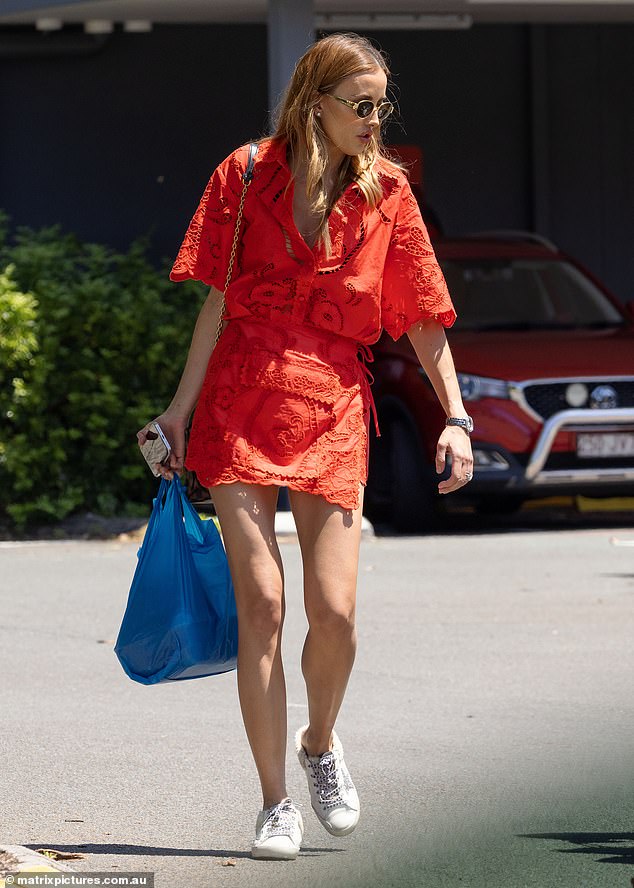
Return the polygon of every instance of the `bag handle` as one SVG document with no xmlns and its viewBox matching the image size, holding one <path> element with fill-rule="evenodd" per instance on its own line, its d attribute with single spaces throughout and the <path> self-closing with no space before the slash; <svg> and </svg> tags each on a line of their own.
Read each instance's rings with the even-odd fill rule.
<svg viewBox="0 0 634 888">
<path fill-rule="evenodd" d="M 184 523 L 186 532 L 192 538 L 199 544 L 204 543 L 204 536 L 202 528 L 202 522 L 196 510 L 188 498 L 187 493 L 180 480 L 177 474 L 174 474 L 172 481 L 166 483 L 170 485 L 170 489 L 174 498 L 180 506 L 179 513 Z M 214 537 L 220 540 L 220 533 L 212 520 L 212 528 L 210 532 Z"/>
<path fill-rule="evenodd" d="M 222 330 L 223 318 L 226 309 L 225 298 L 225 294 L 231 281 L 237 248 L 239 238 L 246 192 L 253 178 L 253 171 L 255 162 L 255 158 L 259 147 L 257 143 L 251 142 L 249 146 L 249 156 L 247 166 L 242 176 L 243 186 L 237 213 L 233 241 L 230 254 L 228 268 L 222 300 L 221 309 L 219 316 L 214 342 L 214 348 L 217 343 Z"/>
</svg>

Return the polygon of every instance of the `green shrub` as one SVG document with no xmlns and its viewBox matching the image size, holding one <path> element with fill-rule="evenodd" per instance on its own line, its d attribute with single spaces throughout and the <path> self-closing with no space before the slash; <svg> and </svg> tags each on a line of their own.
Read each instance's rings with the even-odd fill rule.
<svg viewBox="0 0 634 888">
<path fill-rule="evenodd" d="M 0 516 L 20 527 L 36 521 L 58 520 L 75 511 L 90 510 L 104 514 L 129 513 L 148 503 L 157 485 L 139 454 L 135 434 L 138 428 L 166 408 L 174 392 L 184 364 L 195 320 L 207 288 L 196 282 L 170 283 L 166 259 L 158 272 L 147 259 L 147 240 L 134 241 L 127 253 L 119 253 L 103 245 L 80 242 L 73 234 L 63 234 L 57 226 L 36 231 L 20 227 L 10 242 L 7 215 L 0 215 Z"/>
</svg>

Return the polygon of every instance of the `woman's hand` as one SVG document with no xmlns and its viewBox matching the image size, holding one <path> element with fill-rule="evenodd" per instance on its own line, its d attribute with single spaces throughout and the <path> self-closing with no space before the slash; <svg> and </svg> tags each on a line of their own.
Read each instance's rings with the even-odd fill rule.
<svg viewBox="0 0 634 888">
<path fill-rule="evenodd" d="M 469 435 L 461 428 L 457 426 L 447 426 L 439 438 L 436 454 L 436 469 L 439 474 L 445 470 L 447 452 L 451 453 L 452 461 L 451 477 L 439 483 L 438 487 L 439 493 L 446 494 L 457 490 L 469 482 L 473 476 L 473 457 Z"/>
<path fill-rule="evenodd" d="M 187 421 L 185 417 L 172 413 L 168 410 L 151 421 L 158 423 L 171 446 L 171 452 L 167 463 L 163 465 L 157 463 L 156 468 L 162 477 L 172 480 L 175 472 L 179 472 L 183 469 L 185 453 L 185 432 Z M 137 439 L 140 447 L 146 442 L 149 429 L 151 423 L 149 423 L 137 432 Z"/>
</svg>

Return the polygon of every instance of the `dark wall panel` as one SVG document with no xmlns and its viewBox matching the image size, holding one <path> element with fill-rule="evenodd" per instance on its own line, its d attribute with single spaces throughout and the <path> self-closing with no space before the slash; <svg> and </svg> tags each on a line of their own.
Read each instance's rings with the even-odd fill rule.
<svg viewBox="0 0 634 888">
<path fill-rule="evenodd" d="M 633 111 L 634 81 L 634 27 L 621 25 L 601 26 L 557 26 L 547 29 L 547 63 L 551 88 L 549 99 L 551 236 L 565 249 L 577 254 L 624 300 L 634 299 L 634 116 Z"/>
<path fill-rule="evenodd" d="M 261 134 L 266 120 L 266 33 L 262 26 L 241 26 L 217 28 L 185 27 L 157 27 L 149 36 L 115 33 L 100 53 L 90 56 L 0 62 L 0 115 L 12 125 L 2 127 L 0 138 L 0 203 L 18 222 L 37 226 L 59 221 L 66 229 L 122 247 L 139 234 L 152 230 L 156 254 L 172 254 L 214 166 L 242 141 Z"/>
<path fill-rule="evenodd" d="M 382 46 L 389 52 L 399 92 L 405 134 L 392 125 L 388 134 L 393 141 L 404 140 L 420 145 L 424 150 L 427 199 L 434 207 L 448 232 L 460 233 L 483 227 L 526 227 L 531 214 L 528 190 L 529 146 L 527 99 L 526 29 L 518 26 L 477 26 L 468 31 L 427 31 L 395 32 L 377 35 Z"/>
</svg>

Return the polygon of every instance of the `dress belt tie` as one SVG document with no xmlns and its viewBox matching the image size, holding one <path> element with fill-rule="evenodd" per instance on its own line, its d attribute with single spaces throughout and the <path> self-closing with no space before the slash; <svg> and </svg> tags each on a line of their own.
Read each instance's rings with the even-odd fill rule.
<svg viewBox="0 0 634 888">
<path fill-rule="evenodd" d="M 374 424 L 377 437 L 381 437 L 378 421 L 376 406 L 372 392 L 371 385 L 374 380 L 373 374 L 367 364 L 374 361 L 374 356 L 369 346 L 363 343 L 359 343 L 358 346 L 359 355 L 358 356 L 359 362 L 366 376 L 366 384 L 367 392 L 373 416 Z"/>
</svg>

